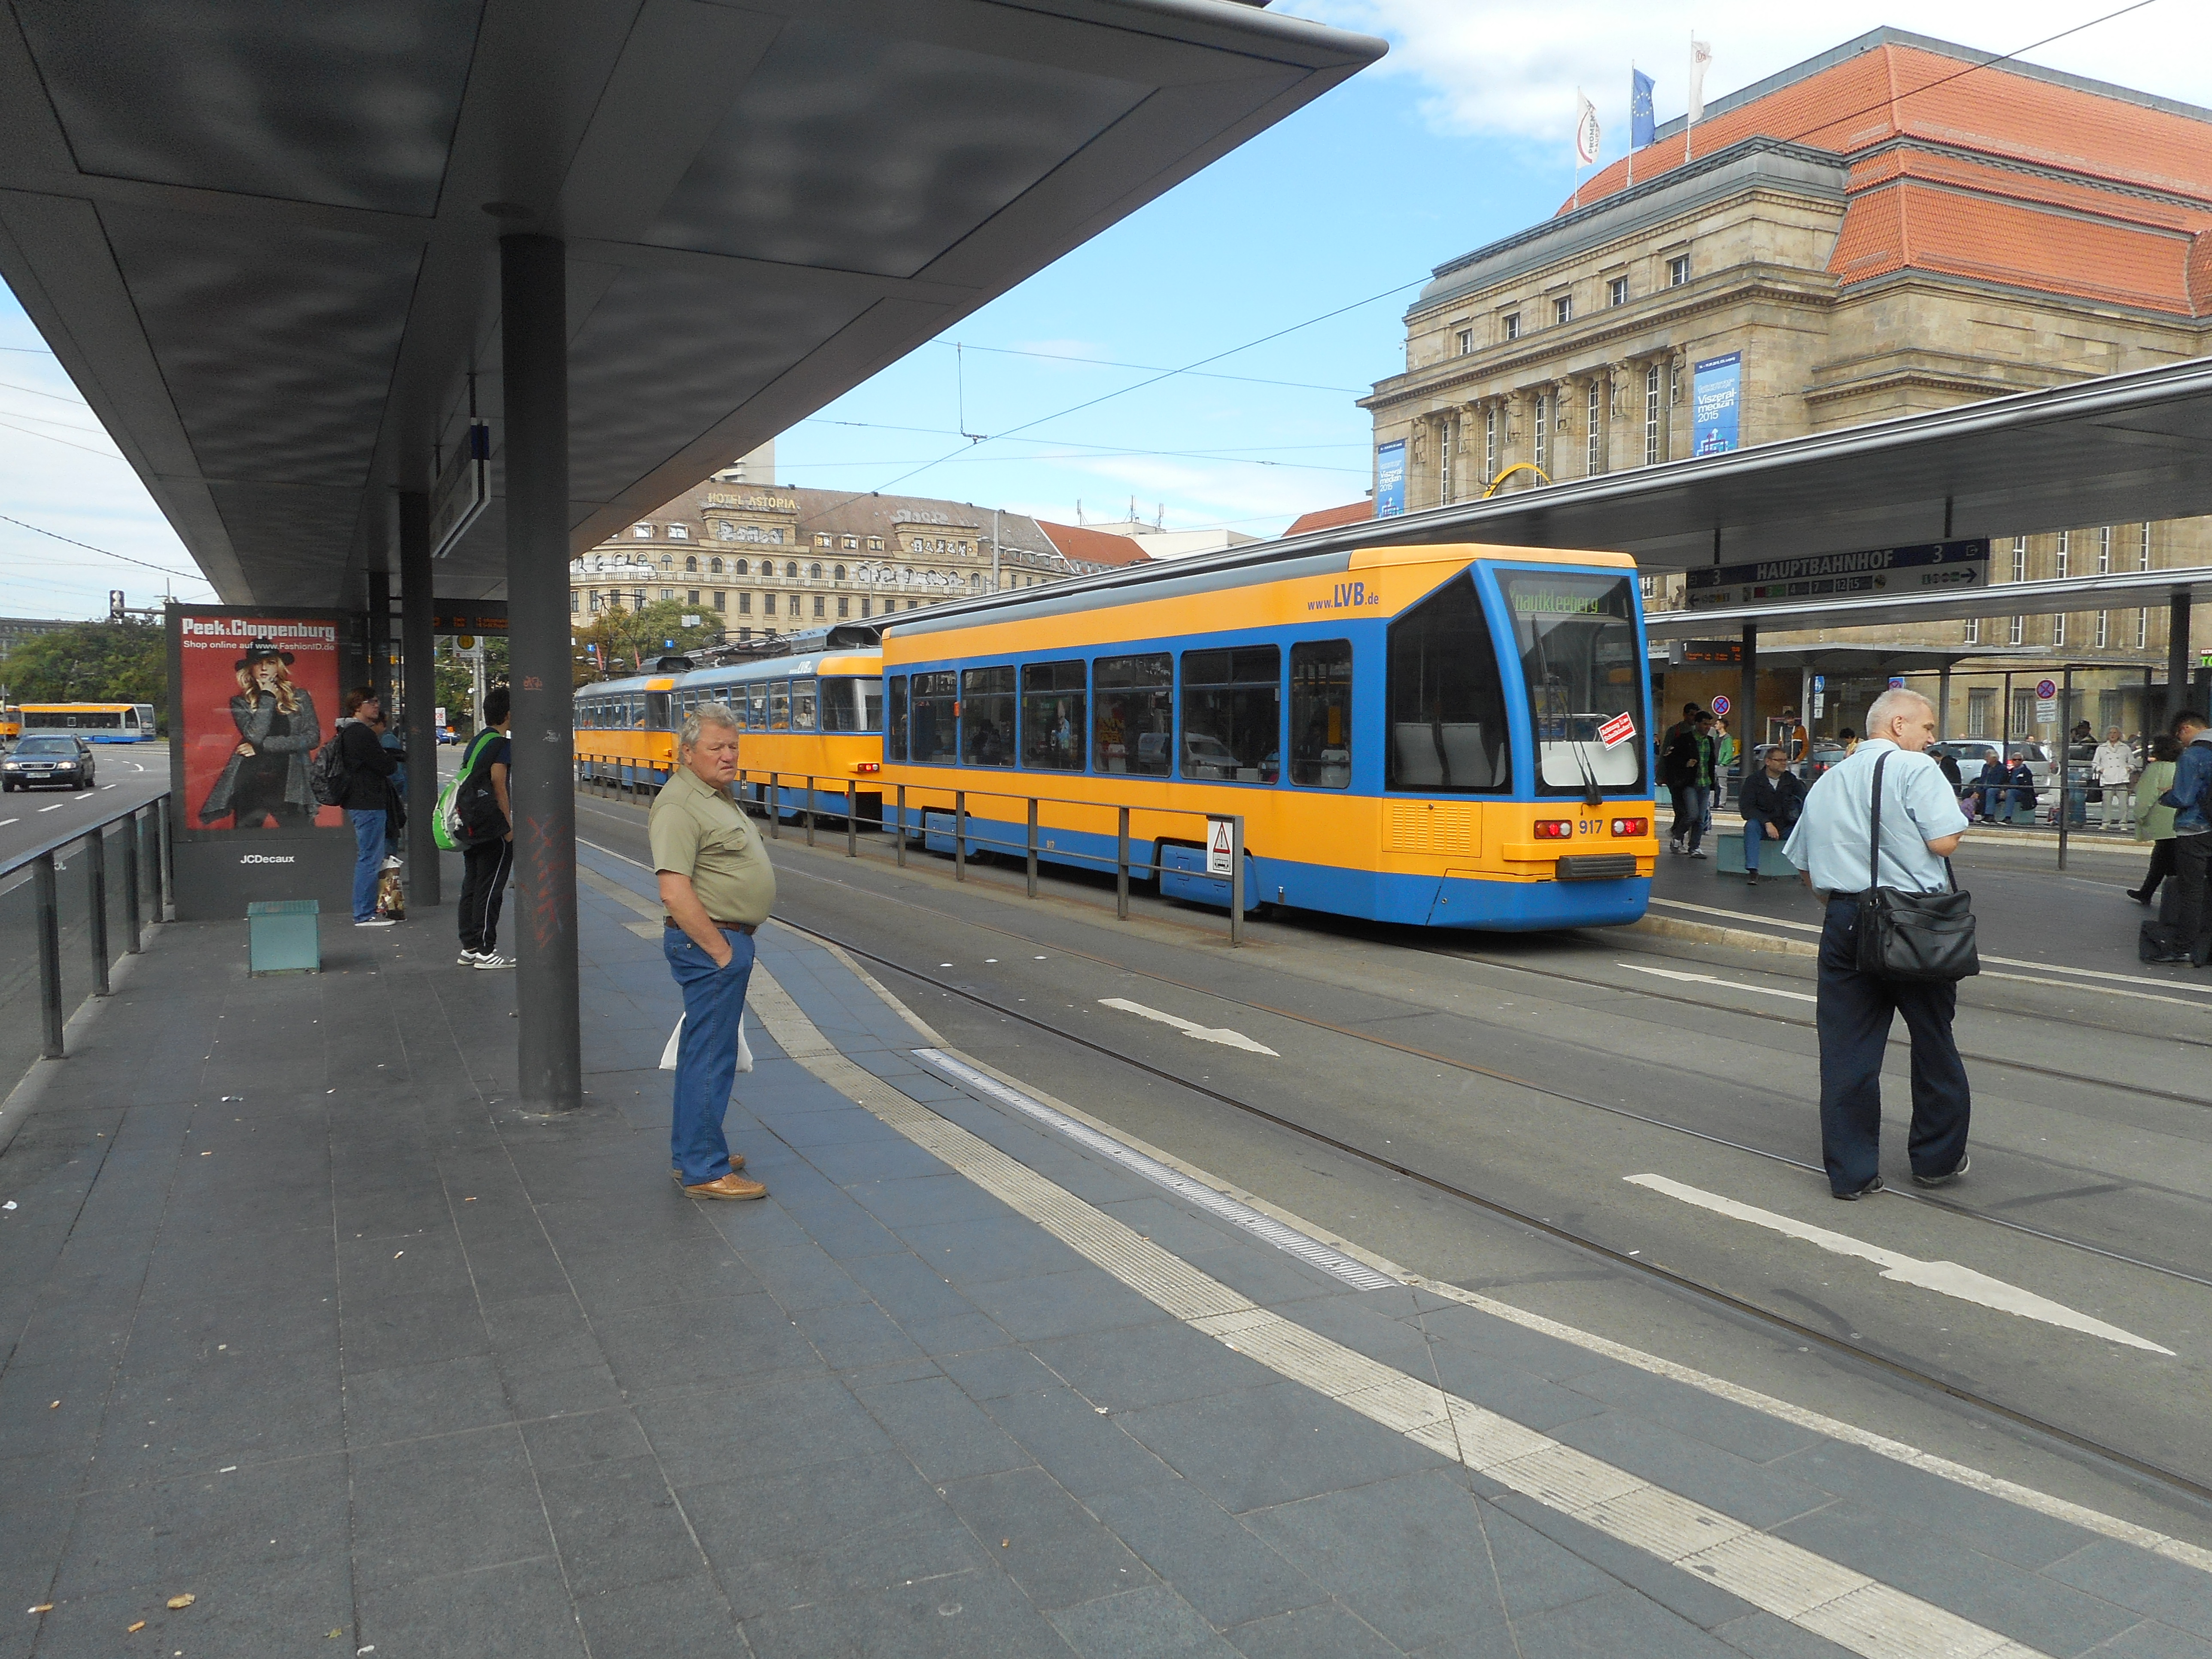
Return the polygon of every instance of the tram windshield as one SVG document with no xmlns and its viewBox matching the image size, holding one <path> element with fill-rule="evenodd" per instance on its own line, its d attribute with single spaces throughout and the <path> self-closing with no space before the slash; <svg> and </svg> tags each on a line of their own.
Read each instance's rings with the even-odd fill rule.
<svg viewBox="0 0 2212 1659">
<path fill-rule="evenodd" d="M 1539 793 L 1586 793 L 1599 788 L 1621 790 L 1642 786 L 1647 735 L 1638 732 L 1642 673 L 1631 578 L 1624 574 L 1546 571 L 1501 572 L 1528 689 L 1537 741 Z"/>
</svg>

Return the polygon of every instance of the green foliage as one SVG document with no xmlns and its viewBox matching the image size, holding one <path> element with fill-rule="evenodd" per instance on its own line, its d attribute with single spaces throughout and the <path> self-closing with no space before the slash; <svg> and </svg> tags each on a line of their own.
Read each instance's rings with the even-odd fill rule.
<svg viewBox="0 0 2212 1659">
<path fill-rule="evenodd" d="M 577 684 L 602 678 L 620 678 L 639 672 L 641 662 L 648 666 L 659 655 L 671 653 L 665 641 L 675 640 L 674 653 L 680 653 L 723 641 L 726 634 L 720 616 L 677 600 L 654 601 L 638 610 L 603 611 L 592 620 L 591 627 L 574 632 Z M 682 622 L 685 616 L 699 617 L 698 625 L 686 628 Z M 597 659 L 591 647 L 600 647 Z M 597 664 L 604 659 L 604 674 Z"/>
<path fill-rule="evenodd" d="M 0 675 L 15 702 L 114 702 L 152 704 L 165 726 L 168 680 L 165 629 L 161 623 L 135 619 L 87 622 L 32 638 L 17 647 L 0 665 Z"/>
</svg>

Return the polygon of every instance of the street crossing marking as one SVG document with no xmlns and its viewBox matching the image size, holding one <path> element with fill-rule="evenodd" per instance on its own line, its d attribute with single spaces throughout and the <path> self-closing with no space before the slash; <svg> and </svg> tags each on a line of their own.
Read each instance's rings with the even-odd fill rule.
<svg viewBox="0 0 2212 1659">
<path fill-rule="evenodd" d="M 1837 1254 L 1872 1262 L 1882 1268 L 1880 1277 L 2148 1352 L 2173 1357 L 2172 1351 L 2046 1298 L 1949 1261 L 1927 1261 L 1652 1174 L 1625 1176 L 1627 1182 L 1727 1217 L 1760 1226 Z"/>
<path fill-rule="evenodd" d="M 1498 1483 L 1866 1659 L 1960 1656 L 1966 1659 L 2039 1659 L 2038 1650 L 1653 1483 L 1354 1350 L 1266 1309 L 868 1072 L 837 1051 L 766 969 L 756 965 L 748 995 L 769 1033 L 793 1060 L 933 1156 L 1183 1323 L 1275 1372 Z"/>
<path fill-rule="evenodd" d="M 1279 1052 L 1229 1028 L 1211 1028 L 1126 999 L 1110 998 L 1099 1000 L 1100 1005 L 1123 1012 L 1182 1030 L 1186 1035 L 1197 1039 L 1272 1057 L 1279 1057 Z"/>
<path fill-rule="evenodd" d="M 1730 981 L 1710 975 L 1663 969 L 1620 961 L 1617 965 L 1632 970 L 1680 981 L 1700 983 L 1808 1002 L 1818 1001 L 1814 994 Z"/>
</svg>

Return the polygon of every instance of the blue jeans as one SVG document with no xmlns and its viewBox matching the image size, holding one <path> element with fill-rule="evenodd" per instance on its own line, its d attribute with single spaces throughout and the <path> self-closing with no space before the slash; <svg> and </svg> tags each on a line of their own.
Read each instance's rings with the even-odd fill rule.
<svg viewBox="0 0 2212 1659">
<path fill-rule="evenodd" d="M 386 812 L 382 807 L 370 811 L 348 809 L 347 815 L 356 836 L 357 850 L 352 890 L 353 919 L 357 922 L 374 918 L 377 892 L 386 848 Z"/>
<path fill-rule="evenodd" d="M 1771 820 L 1747 809 L 1744 813 L 1744 860 L 1747 872 L 1755 873 L 1759 871 L 1760 849 L 1765 840 L 1765 827 Z M 1778 839 L 1773 844 L 1778 848 L 1783 842 Z"/>
<path fill-rule="evenodd" d="M 1833 1192 L 1850 1192 L 1863 1188 L 1878 1172 L 1881 1067 L 1893 1016 L 1902 1012 L 1911 1034 L 1912 1110 L 1908 1140 L 1909 1162 L 1915 1174 L 1937 1176 L 1953 1172 L 1966 1155 L 1971 1113 L 1970 1085 L 1952 1032 L 1957 994 L 1954 983 L 1899 981 L 1861 974 L 1856 967 L 1857 899 L 1836 896 L 1828 901 L 1817 962 L 1817 1024 L 1820 1064 L 1820 1119 L 1824 1162 Z"/>
<path fill-rule="evenodd" d="M 717 968 L 710 956 L 678 928 L 664 931 L 664 953 L 684 996 L 685 1013 L 674 1081 L 672 1127 L 672 1159 L 686 1187 L 713 1181 L 730 1174 L 724 1121 L 735 1074 L 737 1042 L 746 991 L 755 957 L 753 936 L 724 929 L 732 955 L 726 967 Z"/>
</svg>

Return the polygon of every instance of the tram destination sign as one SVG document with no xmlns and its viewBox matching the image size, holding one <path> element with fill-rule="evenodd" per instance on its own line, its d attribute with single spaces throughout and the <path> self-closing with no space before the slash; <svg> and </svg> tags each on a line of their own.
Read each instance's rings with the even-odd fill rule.
<svg viewBox="0 0 2212 1659">
<path fill-rule="evenodd" d="M 1767 603 L 1882 598 L 1984 587 L 1988 586 L 1991 543 L 1986 538 L 1857 551 L 1782 557 L 1739 564 L 1693 568 L 1686 573 L 1686 603 L 1691 610 L 1731 608 Z"/>
</svg>

